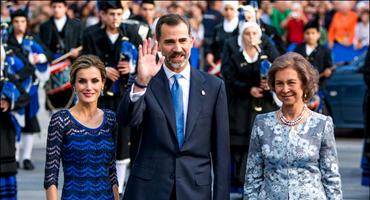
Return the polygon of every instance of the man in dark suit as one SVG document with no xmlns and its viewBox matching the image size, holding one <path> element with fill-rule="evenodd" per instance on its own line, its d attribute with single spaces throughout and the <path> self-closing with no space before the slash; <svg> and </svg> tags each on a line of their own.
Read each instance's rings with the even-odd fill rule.
<svg viewBox="0 0 370 200">
<path fill-rule="evenodd" d="M 184 200 L 195 199 L 208 200 L 212 199 L 223 200 L 229 199 L 229 182 L 228 171 L 230 153 L 229 146 L 229 138 L 228 115 L 225 88 L 222 80 L 192 68 L 189 63 L 190 50 L 194 40 L 191 36 L 189 23 L 179 15 L 169 14 L 161 17 L 158 21 L 156 28 L 156 40 L 152 49 L 151 39 L 143 41 L 143 45 L 139 47 L 139 57 L 137 73 L 134 83 L 121 101 L 118 112 L 118 120 L 122 125 L 141 126 L 143 131 L 139 150 L 133 165 L 124 196 L 128 200 L 144 200 L 148 199 L 165 200 L 169 199 Z M 157 47 L 163 56 L 156 61 Z M 212 170 L 214 175 L 212 185 Z"/>
</svg>

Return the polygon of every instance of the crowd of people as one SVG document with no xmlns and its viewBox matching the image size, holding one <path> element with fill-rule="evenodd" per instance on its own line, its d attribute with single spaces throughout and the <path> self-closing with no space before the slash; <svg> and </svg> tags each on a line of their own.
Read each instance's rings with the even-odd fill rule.
<svg viewBox="0 0 370 200">
<path fill-rule="evenodd" d="M 41 132 L 37 114 L 42 105 L 52 113 L 48 131 L 44 184 L 47 200 L 57 199 L 59 168 L 63 165 L 64 179 L 62 199 L 127 199 L 229 199 L 229 192 L 239 192 L 246 199 L 342 199 L 341 184 L 334 135 L 334 125 L 326 106 L 325 85 L 335 69 L 332 57 L 332 48 L 336 45 L 351 46 L 355 49 L 369 48 L 369 1 L 171 1 L 74 1 L 53 0 L 49 1 L 1 1 L 1 107 L 0 198 L 16 199 L 16 169 L 33 170 L 32 153 L 34 134 Z M 362 163 L 364 185 L 369 185 L 370 144 L 367 111 L 369 107 L 365 102 L 365 142 Z M 39 104 L 39 89 L 45 89 L 45 105 Z M 317 105 L 310 101 L 314 95 L 321 96 L 323 104 Z M 369 64 L 364 64 L 365 83 L 369 82 Z M 131 176 L 125 181 L 129 168 Z"/>
</svg>

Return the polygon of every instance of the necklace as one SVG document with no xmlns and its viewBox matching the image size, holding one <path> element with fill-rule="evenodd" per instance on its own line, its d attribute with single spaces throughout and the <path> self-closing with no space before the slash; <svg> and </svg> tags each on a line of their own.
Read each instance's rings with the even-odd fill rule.
<svg viewBox="0 0 370 200">
<path fill-rule="evenodd" d="M 290 120 L 286 119 L 283 114 L 282 109 L 279 110 L 278 115 L 279 113 L 279 118 L 283 124 L 290 126 L 294 126 L 296 125 L 302 120 L 307 109 L 307 107 L 305 104 L 300 114 L 296 119 Z"/>
</svg>

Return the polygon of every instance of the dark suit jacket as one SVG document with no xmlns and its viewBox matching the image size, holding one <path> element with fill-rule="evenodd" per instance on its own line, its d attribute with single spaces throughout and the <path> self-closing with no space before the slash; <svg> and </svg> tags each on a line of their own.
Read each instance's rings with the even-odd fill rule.
<svg viewBox="0 0 370 200">
<path fill-rule="evenodd" d="M 304 43 L 297 45 L 297 46 L 294 50 L 294 52 L 296 52 L 300 54 L 304 57 L 317 69 L 319 73 L 321 73 L 327 68 L 328 68 L 332 67 L 333 63 L 332 62 L 332 54 L 330 49 L 321 45 L 318 45 L 309 56 L 306 53 L 306 43 Z M 327 78 L 321 76 L 320 81 L 320 88 L 324 88 L 326 84 Z"/>
<path fill-rule="evenodd" d="M 212 199 L 211 188 L 211 172 L 212 166 L 214 173 L 213 199 L 222 200 L 229 199 L 229 180 L 228 176 L 229 156 L 229 136 L 228 115 L 225 90 L 223 81 L 198 70 L 191 69 L 188 115 L 186 125 L 185 141 L 180 151 L 176 136 L 175 114 L 171 97 L 168 80 L 162 68 L 151 81 L 144 96 L 134 103 L 130 100 L 128 91 L 123 97 L 118 112 L 118 121 L 124 125 L 129 124 L 133 126 L 141 125 L 143 130 L 139 152 L 133 164 L 130 177 L 125 192 L 124 199 L 131 200 L 145 200 L 149 199 L 162 200 L 168 200 L 174 187 L 176 190 L 177 200 L 208 200 Z"/>
<path fill-rule="evenodd" d="M 82 45 L 82 26 L 80 22 L 78 20 L 74 19 L 67 18 L 67 20 L 64 28 L 65 30 L 64 45 L 65 43 L 65 53 L 69 51 L 70 49 L 75 48 L 81 45 Z M 48 47 L 47 51 L 48 51 L 49 56 L 50 55 L 57 53 L 50 50 L 52 41 L 53 34 L 56 34 L 56 30 L 54 22 L 52 17 L 47 21 L 43 23 L 40 27 L 39 36 L 44 45 Z"/>
</svg>

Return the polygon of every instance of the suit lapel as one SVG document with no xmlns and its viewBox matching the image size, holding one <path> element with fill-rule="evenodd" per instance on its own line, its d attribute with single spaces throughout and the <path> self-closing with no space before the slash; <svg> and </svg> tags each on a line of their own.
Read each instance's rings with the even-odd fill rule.
<svg viewBox="0 0 370 200">
<path fill-rule="evenodd" d="M 167 119 L 173 133 L 176 138 L 176 130 L 175 113 L 169 87 L 169 83 L 166 75 L 162 66 L 162 68 L 154 78 L 153 76 L 153 81 L 151 82 L 150 87 L 154 96 L 155 96 L 161 107 Z"/>
<path fill-rule="evenodd" d="M 185 144 L 192 132 L 192 130 L 197 122 L 198 116 L 202 107 L 202 103 L 204 103 L 204 99 L 202 99 L 206 93 L 204 92 L 206 92 L 203 86 L 205 80 L 202 76 L 198 71 L 191 68 L 190 85 L 189 97 L 186 127 L 185 138 L 185 142 L 184 140 Z"/>
<path fill-rule="evenodd" d="M 66 21 L 64 29 L 65 29 L 65 34 L 64 38 L 66 51 L 68 52 L 70 49 L 71 48 L 77 48 L 71 46 L 72 42 L 71 41 L 74 36 L 73 35 L 72 30 L 73 32 L 73 27 L 71 25 L 70 20 L 67 16 L 67 21 Z"/>
</svg>

